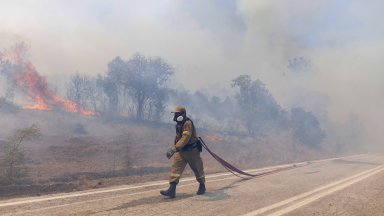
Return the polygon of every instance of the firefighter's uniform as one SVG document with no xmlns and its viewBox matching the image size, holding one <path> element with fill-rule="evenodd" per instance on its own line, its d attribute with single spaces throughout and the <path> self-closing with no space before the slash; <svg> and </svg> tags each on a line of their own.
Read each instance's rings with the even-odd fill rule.
<svg viewBox="0 0 384 216">
<path fill-rule="evenodd" d="M 195 175 L 196 179 L 199 183 L 205 183 L 205 177 L 203 165 L 203 162 L 200 155 L 200 151 L 197 145 L 198 137 L 197 139 L 196 131 L 193 124 L 191 120 L 187 118 L 183 123 L 179 123 L 176 125 L 176 129 L 175 146 L 178 151 L 174 155 L 171 173 L 170 182 L 178 183 L 183 171 L 188 163 Z"/>
<path fill-rule="evenodd" d="M 166 190 L 161 190 L 160 194 L 171 198 L 175 198 L 176 185 L 177 185 L 184 170 L 188 163 L 195 175 L 196 179 L 199 183 L 199 187 L 196 193 L 198 195 L 204 194 L 206 190 L 205 185 L 205 176 L 204 172 L 202 159 L 200 156 L 202 146 L 196 134 L 196 131 L 193 123 L 190 119 L 186 117 L 186 111 L 184 107 L 176 106 L 174 113 L 174 119 L 177 123 L 176 126 L 176 134 L 174 146 L 168 149 L 166 156 L 170 159 L 174 154 L 173 161 L 171 170 L 170 181 L 170 187 Z"/>
</svg>

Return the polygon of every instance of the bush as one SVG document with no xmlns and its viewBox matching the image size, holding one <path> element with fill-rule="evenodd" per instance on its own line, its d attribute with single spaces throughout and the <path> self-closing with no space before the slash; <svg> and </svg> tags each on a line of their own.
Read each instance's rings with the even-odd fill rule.
<svg viewBox="0 0 384 216">
<path fill-rule="evenodd" d="M 2 184 L 13 184 L 17 183 L 26 175 L 25 156 L 24 151 L 22 147 L 22 143 L 35 140 L 41 137 L 41 132 L 39 126 L 33 123 L 30 127 L 16 130 L 10 137 L 8 137 L 4 143 L 2 154 L 0 156 L 0 164 L 2 180 Z"/>
</svg>

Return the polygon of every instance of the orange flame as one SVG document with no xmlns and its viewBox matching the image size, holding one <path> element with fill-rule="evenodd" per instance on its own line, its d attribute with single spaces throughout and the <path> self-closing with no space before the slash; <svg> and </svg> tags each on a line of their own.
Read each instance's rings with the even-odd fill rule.
<svg viewBox="0 0 384 216">
<path fill-rule="evenodd" d="M 39 74 L 32 64 L 32 63 L 27 60 L 24 60 L 24 56 L 26 52 L 26 48 L 24 44 L 18 44 L 11 51 L 7 51 L 0 54 L 0 58 L 17 66 L 16 68 L 11 71 L 11 75 L 17 87 L 21 88 L 25 91 L 29 98 L 35 101 L 35 105 L 27 105 L 23 107 L 26 109 L 49 110 L 56 108 L 62 108 L 67 111 L 72 112 L 77 112 L 88 116 L 95 115 L 95 113 L 91 111 L 85 110 L 73 101 L 62 98 L 55 94 L 48 86 L 46 79 Z"/>
</svg>

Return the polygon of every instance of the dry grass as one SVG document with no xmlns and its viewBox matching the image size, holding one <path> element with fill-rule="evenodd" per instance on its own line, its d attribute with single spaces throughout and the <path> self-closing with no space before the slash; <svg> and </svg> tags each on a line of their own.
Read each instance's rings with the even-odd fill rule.
<svg viewBox="0 0 384 216">
<path fill-rule="evenodd" d="M 117 184 L 123 184 L 153 180 L 167 179 L 171 161 L 167 160 L 164 155 L 166 148 L 173 144 L 174 128 L 171 124 L 158 127 L 151 127 L 134 123 L 116 123 L 106 122 L 96 117 L 85 117 L 74 114 L 53 112 L 24 110 L 15 115 L 7 114 L 1 114 L 0 124 L 9 126 L 0 132 L 0 140 L 4 139 L 13 129 L 27 126 L 37 122 L 40 126 L 44 137 L 38 142 L 24 144 L 28 161 L 27 165 L 30 177 L 24 181 L 29 184 L 47 185 L 51 184 L 67 184 L 66 190 L 74 190 L 107 186 Z M 204 131 L 198 131 L 199 135 L 203 137 L 212 150 L 229 162 L 242 169 L 252 168 L 297 161 L 313 159 L 323 157 L 324 153 L 306 148 L 300 145 L 295 146 L 290 132 L 274 131 L 255 138 L 242 138 Z M 207 173 L 225 171 L 205 150 L 202 155 Z M 75 129 L 81 124 L 86 133 L 77 133 Z M 192 175 L 190 168 L 185 171 L 185 176 Z"/>
</svg>

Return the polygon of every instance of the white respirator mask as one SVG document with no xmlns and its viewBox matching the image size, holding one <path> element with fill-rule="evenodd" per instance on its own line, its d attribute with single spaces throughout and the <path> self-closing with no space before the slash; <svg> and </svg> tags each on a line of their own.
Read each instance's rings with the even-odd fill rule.
<svg viewBox="0 0 384 216">
<path fill-rule="evenodd" d="M 185 119 L 184 118 L 181 114 L 181 116 L 178 116 L 176 119 L 177 122 L 181 122 Z"/>
</svg>

